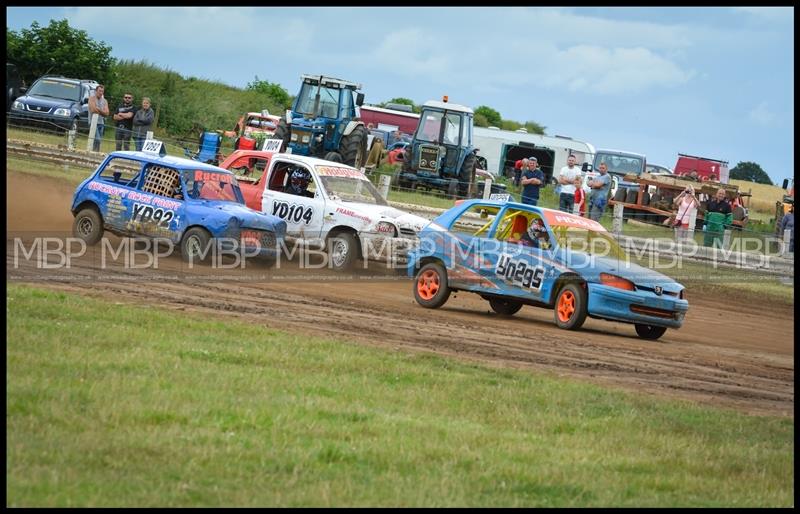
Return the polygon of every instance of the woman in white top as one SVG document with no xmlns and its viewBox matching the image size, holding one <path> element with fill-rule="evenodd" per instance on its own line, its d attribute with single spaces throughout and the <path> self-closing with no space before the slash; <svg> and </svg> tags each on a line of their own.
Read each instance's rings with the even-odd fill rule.
<svg viewBox="0 0 800 514">
<path fill-rule="evenodd" d="M 688 185 L 684 191 L 674 199 L 674 203 L 678 208 L 675 218 L 676 240 L 684 240 L 688 235 L 688 231 L 690 220 L 696 217 L 697 211 L 699 206 L 699 202 L 696 197 L 693 186 Z"/>
</svg>

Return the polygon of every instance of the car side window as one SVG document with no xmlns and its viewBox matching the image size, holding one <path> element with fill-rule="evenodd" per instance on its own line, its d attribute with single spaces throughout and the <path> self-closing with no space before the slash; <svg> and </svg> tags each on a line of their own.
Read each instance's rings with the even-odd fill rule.
<svg viewBox="0 0 800 514">
<path fill-rule="evenodd" d="M 450 232 L 471 237 L 488 237 L 489 232 L 500 210 L 498 206 L 490 206 L 477 204 L 464 211 L 450 226 Z"/>
<path fill-rule="evenodd" d="M 142 187 L 142 191 L 173 199 L 183 200 L 184 197 L 180 179 L 180 174 L 176 169 L 158 164 L 153 163 L 146 165 L 144 183 Z"/>
<path fill-rule="evenodd" d="M 136 188 L 139 183 L 139 179 L 143 165 L 140 161 L 117 157 L 111 159 L 101 171 L 98 176 L 101 180 L 119 185 Z"/>
<path fill-rule="evenodd" d="M 294 170 L 299 168 L 307 171 L 309 178 L 304 190 L 310 193 L 306 196 L 315 196 L 317 188 L 313 176 L 307 168 L 299 164 L 284 162 L 276 162 L 272 172 L 268 186 L 269 190 L 280 192 L 287 192 L 292 180 L 291 176 Z"/>
</svg>

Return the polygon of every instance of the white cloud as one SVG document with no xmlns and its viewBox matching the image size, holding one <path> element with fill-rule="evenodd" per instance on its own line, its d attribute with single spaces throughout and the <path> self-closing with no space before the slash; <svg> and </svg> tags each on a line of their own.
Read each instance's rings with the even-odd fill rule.
<svg viewBox="0 0 800 514">
<path fill-rule="evenodd" d="M 776 116 L 773 112 L 769 110 L 767 102 L 764 101 L 754 108 L 748 113 L 749 119 L 761 125 L 769 125 L 775 120 Z"/>
<path fill-rule="evenodd" d="M 302 19 L 281 17 L 278 10 L 268 11 L 256 8 L 187 7 L 110 7 L 104 8 L 81 7 L 66 9 L 71 26 L 85 30 L 98 39 L 121 36 L 135 40 L 141 40 L 164 48 L 208 53 L 216 55 L 234 51 L 249 51 L 254 55 L 275 45 L 284 53 L 289 55 L 306 53 L 312 46 L 314 31 L 312 26 Z M 156 60 L 158 56 L 142 56 L 150 61 Z"/>
</svg>

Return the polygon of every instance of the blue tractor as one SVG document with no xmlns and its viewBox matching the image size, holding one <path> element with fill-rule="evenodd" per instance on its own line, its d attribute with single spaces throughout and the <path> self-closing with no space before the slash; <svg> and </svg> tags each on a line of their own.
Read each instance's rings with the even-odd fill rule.
<svg viewBox="0 0 800 514">
<path fill-rule="evenodd" d="M 366 164 L 368 132 L 363 122 L 356 117 L 356 107 L 363 105 L 364 95 L 358 91 L 362 85 L 330 77 L 303 75 L 301 88 L 293 103 L 292 108 L 280 121 L 272 138 L 282 140 L 281 151 L 290 149 L 293 154 L 317 157 L 359 168 Z"/>
<path fill-rule="evenodd" d="M 479 158 L 472 143 L 473 123 L 473 110 L 468 107 L 447 102 L 447 96 L 441 101 L 428 101 L 422 107 L 418 125 L 410 145 L 406 149 L 402 168 L 395 174 L 394 181 L 395 185 L 401 188 L 439 190 L 445 192 L 452 197 L 469 197 L 474 195 L 476 165 Z"/>
</svg>

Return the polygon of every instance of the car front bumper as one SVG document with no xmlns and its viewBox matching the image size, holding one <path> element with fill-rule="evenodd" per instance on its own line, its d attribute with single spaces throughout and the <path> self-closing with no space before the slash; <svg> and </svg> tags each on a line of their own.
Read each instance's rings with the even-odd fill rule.
<svg viewBox="0 0 800 514">
<path fill-rule="evenodd" d="M 689 307 L 688 302 L 674 297 L 663 295 L 659 297 L 647 292 L 632 292 L 599 284 L 590 283 L 588 289 L 588 315 L 594 317 L 629 323 L 636 323 L 675 328 L 681 328 Z"/>
</svg>

